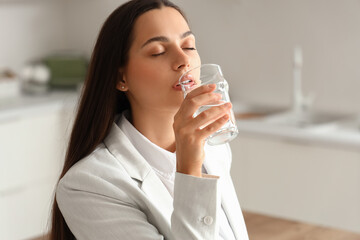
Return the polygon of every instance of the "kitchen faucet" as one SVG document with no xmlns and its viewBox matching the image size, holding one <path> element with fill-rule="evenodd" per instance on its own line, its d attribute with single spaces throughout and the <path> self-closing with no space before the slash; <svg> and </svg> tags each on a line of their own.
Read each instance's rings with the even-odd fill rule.
<svg viewBox="0 0 360 240">
<path fill-rule="evenodd" d="M 296 119 L 300 121 L 305 119 L 309 109 L 313 101 L 313 96 L 309 95 L 305 96 L 304 95 L 302 91 L 302 72 L 303 60 L 302 49 L 299 45 L 294 48 L 293 71 L 293 102 L 292 111 L 295 116 Z"/>
</svg>

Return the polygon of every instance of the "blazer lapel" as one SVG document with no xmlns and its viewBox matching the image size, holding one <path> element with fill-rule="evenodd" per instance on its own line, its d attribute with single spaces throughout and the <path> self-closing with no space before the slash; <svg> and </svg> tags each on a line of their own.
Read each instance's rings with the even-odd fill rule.
<svg viewBox="0 0 360 240">
<path fill-rule="evenodd" d="M 109 150 L 119 161 L 124 167 L 132 178 L 141 182 L 141 188 L 153 205 L 147 207 L 152 208 L 153 212 L 158 212 L 162 219 L 155 219 L 160 223 L 157 227 L 161 229 L 161 232 L 168 236 L 171 236 L 170 228 L 171 216 L 173 209 L 173 200 L 170 194 L 164 185 L 147 162 L 131 143 L 127 137 L 114 122 L 112 128 L 107 138 L 103 141 Z"/>
<path fill-rule="evenodd" d="M 241 236 L 244 236 L 244 232 L 247 233 L 246 229 L 244 229 L 245 226 L 242 213 L 239 204 L 232 182 L 229 171 L 224 165 L 224 161 L 220 158 L 225 156 L 223 155 L 219 155 L 214 152 L 206 156 L 206 161 L 204 162 L 204 166 L 208 173 L 209 174 L 219 176 L 220 178 L 221 190 L 222 188 L 221 196 L 222 206 L 226 216 L 227 216 L 229 223 L 233 231 L 234 235 L 236 239 L 241 240 Z"/>
</svg>

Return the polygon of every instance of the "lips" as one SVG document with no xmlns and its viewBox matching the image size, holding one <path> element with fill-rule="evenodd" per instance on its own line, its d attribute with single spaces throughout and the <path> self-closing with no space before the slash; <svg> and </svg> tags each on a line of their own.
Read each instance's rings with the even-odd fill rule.
<svg viewBox="0 0 360 240">
<path fill-rule="evenodd" d="M 182 77 L 182 84 L 180 85 L 179 81 L 176 82 L 173 86 L 174 89 L 178 90 L 182 90 L 181 86 L 181 85 L 186 86 L 184 87 L 187 89 L 191 89 L 195 84 L 196 86 L 196 83 L 192 75 L 189 74 Z"/>
</svg>

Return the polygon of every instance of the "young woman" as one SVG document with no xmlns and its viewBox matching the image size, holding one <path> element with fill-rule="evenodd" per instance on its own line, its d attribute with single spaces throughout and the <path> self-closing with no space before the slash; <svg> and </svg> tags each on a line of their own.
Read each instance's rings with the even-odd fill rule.
<svg viewBox="0 0 360 240">
<path fill-rule="evenodd" d="M 195 46 L 195 39 L 181 10 L 168 0 L 133 0 L 122 5 L 109 16 L 101 30 L 94 49 L 88 74 L 69 144 L 65 164 L 57 188 L 53 209 L 51 239 L 103 240 L 108 239 L 239 239 L 244 240 L 248 238 L 244 221 L 230 176 L 231 152 L 228 144 L 216 146 L 208 146 L 204 140 L 221 127 L 229 118 L 230 104 L 210 108 L 193 119 L 193 114 L 200 106 L 217 100 L 219 96 L 213 92 L 214 85 L 199 86 L 184 98 L 178 83 L 179 78 L 187 69 L 200 65 L 200 59 Z M 214 122 L 203 129 L 199 127 L 210 121 Z"/>
</svg>

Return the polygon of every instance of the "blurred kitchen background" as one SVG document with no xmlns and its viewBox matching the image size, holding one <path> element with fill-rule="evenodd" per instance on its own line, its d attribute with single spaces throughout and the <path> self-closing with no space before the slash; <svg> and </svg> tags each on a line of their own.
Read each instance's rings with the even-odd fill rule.
<svg viewBox="0 0 360 240">
<path fill-rule="evenodd" d="M 173 0 L 185 11 L 197 40 L 197 48 L 204 63 L 218 63 L 230 85 L 230 93 L 240 133 L 231 144 L 233 151 L 233 162 L 232 175 L 241 206 L 245 211 L 337 229 L 360 234 L 360 11 L 360 0 L 354 0 L 190 0 Z M 0 240 L 29 239 L 46 234 L 54 186 L 59 175 L 82 81 L 93 46 L 102 23 L 113 10 L 125 1 L 102 0 L 0 0 Z"/>
</svg>

